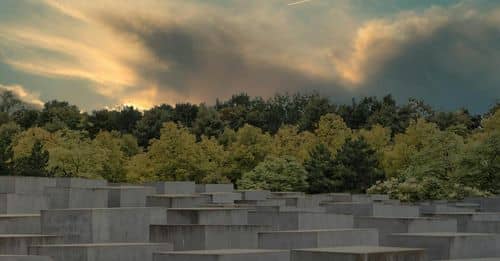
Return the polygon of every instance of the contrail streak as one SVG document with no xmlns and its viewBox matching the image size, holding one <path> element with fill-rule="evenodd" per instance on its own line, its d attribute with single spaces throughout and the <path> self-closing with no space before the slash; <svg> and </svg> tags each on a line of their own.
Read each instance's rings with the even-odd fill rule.
<svg viewBox="0 0 500 261">
<path fill-rule="evenodd" d="M 313 0 L 300 0 L 302 1 L 292 2 L 294 3 L 289 3 L 288 6 L 296 5 L 301 4 L 312 1 Z"/>
</svg>

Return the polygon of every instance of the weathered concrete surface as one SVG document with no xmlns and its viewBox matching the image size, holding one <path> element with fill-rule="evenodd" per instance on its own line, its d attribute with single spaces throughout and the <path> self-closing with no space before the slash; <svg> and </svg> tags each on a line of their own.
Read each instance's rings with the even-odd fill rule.
<svg viewBox="0 0 500 261">
<path fill-rule="evenodd" d="M 173 243 L 174 250 L 196 250 L 219 249 L 250 249 L 257 248 L 257 232 L 271 229 L 265 226 L 249 225 L 152 225 L 150 228 L 150 236 L 151 242 L 168 242 Z"/>
<path fill-rule="evenodd" d="M 57 236 L 44 235 L 34 234 L 0 234 L 0 254 L 5 255 L 28 255 L 28 249 L 31 245 L 42 244 L 46 244 L 57 243 L 59 239 Z"/>
<path fill-rule="evenodd" d="M 146 207 L 146 198 L 151 195 L 155 194 L 156 191 L 155 188 L 147 186 L 117 186 L 113 187 L 108 187 L 101 189 L 108 193 L 108 198 L 107 207 L 113 208 L 122 207 Z"/>
<path fill-rule="evenodd" d="M 147 196 L 146 201 L 146 207 L 156 207 L 177 208 L 194 208 L 202 206 L 200 205 L 208 204 L 209 199 L 205 196 L 190 194 L 157 194 L 155 195 Z"/>
<path fill-rule="evenodd" d="M 147 242 L 149 239 L 149 225 L 154 224 L 167 224 L 166 212 L 166 208 L 103 208 L 99 209 L 78 209 L 56 210 L 46 210 L 41 212 L 42 234 L 60 235 L 64 237 L 64 242 L 71 243 L 97 243 L 120 242 Z"/>
<path fill-rule="evenodd" d="M 278 231 L 258 232 L 258 244 L 259 248 L 268 249 L 289 249 L 312 248 L 346 246 L 363 245 L 371 245 L 375 246 L 379 244 L 378 233 L 376 229 L 326 229 L 322 230 L 307 230 L 285 231 Z"/>
<path fill-rule="evenodd" d="M 378 203 L 364 202 L 325 202 L 320 205 L 325 208 L 326 212 L 330 213 L 343 214 L 347 214 L 357 216 L 368 216 L 391 217 L 420 217 L 420 211 L 418 206 L 395 204 Z"/>
<path fill-rule="evenodd" d="M 218 250 L 185 251 L 156 253 L 154 255 L 153 261 L 258 261 L 290 261 L 290 256 L 289 251 L 279 250 L 270 250 L 248 249 L 222 249 Z"/>
<path fill-rule="evenodd" d="M 241 200 L 252 201 L 263 201 L 269 198 L 272 192 L 265 190 L 238 190 L 237 192 L 241 194 Z"/>
<path fill-rule="evenodd" d="M 353 217 L 350 215 L 345 215 L 326 213 L 313 212 L 283 211 L 278 212 L 276 211 L 253 211 L 249 213 L 248 223 L 252 224 L 272 226 L 276 230 L 295 230 L 318 229 L 352 228 L 354 224 Z"/>
<path fill-rule="evenodd" d="M 464 233 L 438 233 L 417 233 L 395 234 L 389 235 L 388 244 L 392 246 L 413 247 L 422 248 L 426 249 L 427 257 L 432 260 L 441 259 L 474 258 L 479 257 L 491 257 L 500 256 L 500 234 Z"/>
<path fill-rule="evenodd" d="M 57 209 L 80 208 L 106 208 L 108 204 L 108 195 L 107 191 L 101 189 L 93 188 L 62 187 L 46 187 L 45 192 L 48 202 L 48 209 Z"/>
<path fill-rule="evenodd" d="M 464 199 L 464 202 L 471 203 L 479 204 L 480 208 L 481 211 L 488 212 L 500 212 L 500 196 L 495 196 L 486 198 L 478 197 L 469 197 Z"/>
<path fill-rule="evenodd" d="M 45 186 L 56 186 L 56 179 L 51 178 L 35 177 L 6 176 L 0 176 L 0 193 L 32 194 L 31 195 L 35 194 L 39 195 L 43 194 Z"/>
<path fill-rule="evenodd" d="M 188 224 L 211 225 L 244 225 L 248 224 L 248 209 L 240 208 L 171 208 L 167 210 L 167 214 L 168 224 Z"/>
<path fill-rule="evenodd" d="M 57 187 L 61 187 L 68 188 L 68 187 L 75 188 L 95 188 L 104 187 L 108 185 L 107 181 L 103 179 L 91 179 L 77 178 L 61 177 L 57 177 L 59 178 L 55 178 Z"/>
<path fill-rule="evenodd" d="M 426 261 L 424 251 L 425 250 L 412 248 L 396 248 L 390 247 L 368 246 L 351 246 L 349 247 L 323 248 L 292 250 L 291 257 L 291 261 L 329 261 L 333 260 L 338 261 L 373 261 L 391 261 L 395 260 L 402 261 Z"/>
<path fill-rule="evenodd" d="M 48 199 L 44 195 L 32 194 L 16 194 L 11 193 L 7 194 L 0 194 L 0 214 L 37 214 L 41 210 L 48 209 Z"/>
<path fill-rule="evenodd" d="M 379 233 L 380 245 L 388 245 L 388 235 L 395 233 L 408 233 L 431 232 L 457 232 L 457 223 L 455 219 L 422 218 L 404 218 L 382 217 L 355 217 L 355 227 L 360 228 L 374 228 L 378 230 Z"/>
<path fill-rule="evenodd" d="M 69 245 L 65 244 L 43 245 L 37 245 L 30 247 L 30 254 L 48 256 L 52 257 L 54 261 L 151 261 L 154 252 L 168 251 L 173 249 L 172 248 L 171 244 L 165 243 L 109 243 L 105 244 L 75 244 Z"/>
<path fill-rule="evenodd" d="M 39 234 L 41 231 L 40 218 L 40 214 L 6 214 L 4 215 L 0 215 L 0 234 Z"/>
<path fill-rule="evenodd" d="M 234 190 L 234 184 L 196 184 L 196 193 L 204 193 L 223 192 L 233 192 Z"/>
<path fill-rule="evenodd" d="M 49 257 L 45 256 L 24 255 L 23 255 L 0 255 L 0 261 L 53 261 L 53 259 Z"/>
<path fill-rule="evenodd" d="M 206 196 L 207 197 L 209 202 L 211 203 L 218 204 L 231 204 L 235 202 L 236 200 L 240 200 L 243 198 L 242 197 L 241 193 L 227 192 L 211 192 L 207 193 L 201 193 L 202 196 Z"/>
<path fill-rule="evenodd" d="M 196 186 L 195 182 L 187 181 L 173 181 L 169 182 L 158 182 L 146 184 L 146 185 L 151 186 L 152 186 L 156 189 L 156 193 L 159 194 L 192 194 L 196 193 Z"/>
</svg>

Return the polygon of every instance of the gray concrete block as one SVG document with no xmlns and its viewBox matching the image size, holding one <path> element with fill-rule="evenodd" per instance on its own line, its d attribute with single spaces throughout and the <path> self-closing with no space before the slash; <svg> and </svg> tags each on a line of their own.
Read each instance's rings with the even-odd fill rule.
<svg viewBox="0 0 500 261">
<path fill-rule="evenodd" d="M 269 196 L 270 198 L 271 193 L 270 191 L 264 190 L 239 190 L 236 192 L 241 193 L 241 200 L 252 201 L 263 201 L 268 199 Z"/>
<path fill-rule="evenodd" d="M 109 243 L 107 244 L 65 244 L 43 245 L 37 245 L 30 247 L 30 254 L 37 255 L 50 256 L 55 261 L 151 261 L 154 252 L 167 251 L 173 250 L 171 244 L 165 243 Z"/>
<path fill-rule="evenodd" d="M 396 233 L 409 233 L 432 232 L 457 232 L 457 224 L 456 220 L 452 219 L 424 218 L 405 218 L 383 217 L 355 217 L 355 227 L 360 228 L 376 228 L 379 233 L 380 245 L 388 245 L 388 235 Z"/>
<path fill-rule="evenodd" d="M 154 195 L 147 196 L 146 201 L 146 207 L 156 207 L 177 208 L 195 208 L 208 203 L 209 199 L 205 196 L 190 194 L 158 194 Z"/>
<path fill-rule="evenodd" d="M 276 231 L 258 232 L 258 247 L 265 249 L 293 249 L 308 248 L 331 247 L 343 246 L 366 245 L 372 245 L 377 246 L 379 242 L 378 239 L 378 233 L 376 229 L 326 229 L 322 230 L 307 230 L 285 231 Z"/>
<path fill-rule="evenodd" d="M 446 233 L 437 232 L 433 233 L 417 233 L 393 234 L 388 237 L 388 244 L 392 246 L 410 247 L 425 248 L 428 258 L 432 260 L 439 259 L 475 258 L 478 257 L 489 257 L 500 256 L 500 234 L 464 233 Z"/>
<path fill-rule="evenodd" d="M 37 214 L 41 210 L 48 209 L 48 199 L 44 195 L 40 194 L 14 194 L 11 193 L 7 194 L 0 194 L 0 214 Z"/>
<path fill-rule="evenodd" d="M 464 199 L 464 202 L 468 203 L 472 203 L 479 204 L 481 211 L 488 212 L 500 212 L 500 196 L 496 195 L 498 196 L 488 197 L 487 198 L 481 197 L 469 197 Z"/>
<path fill-rule="evenodd" d="M 223 192 L 233 192 L 234 190 L 234 184 L 229 184 L 231 183 L 227 184 L 196 184 L 196 193 L 204 193 Z"/>
<path fill-rule="evenodd" d="M 329 213 L 305 212 L 298 212 L 294 211 L 280 212 L 253 211 L 249 213 L 248 223 L 250 224 L 265 225 L 273 227 L 274 230 L 295 230 L 318 229 L 352 228 L 354 224 L 353 217 L 350 215 L 333 214 Z"/>
<path fill-rule="evenodd" d="M 458 232 L 467 232 L 468 225 L 475 222 L 490 221 L 494 222 L 496 221 L 500 221 L 500 213 L 492 212 L 451 212 L 447 213 L 437 213 L 430 215 L 437 218 L 456 219 L 457 223 Z"/>
<path fill-rule="evenodd" d="M 29 194 L 31 195 L 36 194 L 43 194 L 45 186 L 56 186 L 56 180 L 52 178 L 34 177 L 7 176 L 0 176 L 0 193 L 4 194 L 6 193 Z"/>
<path fill-rule="evenodd" d="M 167 214 L 168 224 L 188 224 L 211 225 L 248 225 L 248 209 L 240 208 L 171 208 L 167 210 Z"/>
<path fill-rule="evenodd" d="M 320 206 L 324 208 L 327 213 L 346 214 L 357 216 L 369 216 L 392 217 L 416 217 L 420 216 L 420 211 L 417 206 L 409 205 L 392 204 L 382 203 L 358 202 L 323 202 Z"/>
<path fill-rule="evenodd" d="M 208 250 L 186 251 L 154 253 L 153 261 L 257 261 L 290 261 L 290 256 L 289 251 L 279 250 L 243 249 L 222 249 L 218 250 Z"/>
<path fill-rule="evenodd" d="M 55 178 L 56 183 L 56 187 L 69 188 L 67 187 L 76 188 L 94 188 L 103 187 L 107 186 L 108 182 L 106 180 L 102 179 L 86 179 L 82 178 L 64 177 L 59 177 Z"/>
<path fill-rule="evenodd" d="M 54 260 L 50 257 L 45 256 L 27 255 L 0 255 L 0 261 L 52 261 Z"/>
<path fill-rule="evenodd" d="M 101 189 L 95 188 L 88 188 L 66 187 L 45 187 L 45 195 L 48 201 L 48 209 L 57 209 L 80 208 L 103 208 L 107 207 L 108 203 L 108 195 L 107 191 Z"/>
<path fill-rule="evenodd" d="M 116 186 L 114 187 L 108 187 L 100 189 L 108 193 L 108 198 L 107 207 L 111 208 L 120 207 L 146 207 L 146 198 L 151 195 L 155 194 L 156 191 L 155 188 L 147 186 Z"/>
<path fill-rule="evenodd" d="M 201 193 L 202 196 L 206 196 L 208 199 L 209 203 L 220 204 L 231 204 L 235 202 L 236 200 L 240 200 L 243 198 L 242 197 L 241 193 L 227 192 L 210 192 L 208 193 Z"/>
<path fill-rule="evenodd" d="M 163 182 L 158 182 L 146 184 L 146 185 L 155 187 L 156 189 L 156 193 L 159 194 L 192 194 L 196 193 L 196 186 L 195 182 L 187 181 L 165 181 Z"/>
<path fill-rule="evenodd" d="M 39 234 L 41 231 L 40 218 L 40 214 L 14 214 L 8 215 L 0 215 L 0 234 Z"/>
<path fill-rule="evenodd" d="M 103 208 L 99 209 L 75 209 L 53 210 L 46 210 L 41 212 L 41 217 L 42 233 L 63 236 L 66 243 L 98 243 L 121 242 L 147 242 L 149 239 L 149 225 L 154 224 L 167 224 L 166 213 L 166 208 Z"/>
<path fill-rule="evenodd" d="M 47 244 L 56 243 L 59 241 L 59 237 L 55 236 L 44 235 L 34 234 L 0 234 L 0 254 L 5 255 L 28 255 L 28 249 L 31 245 L 42 244 Z"/>
<path fill-rule="evenodd" d="M 173 244 L 175 250 L 196 250 L 219 249 L 236 249 L 240 248 L 249 249 L 257 248 L 257 232 L 271 229 L 265 226 L 249 225 L 152 225 L 150 228 L 150 242 L 169 242 Z"/>
<path fill-rule="evenodd" d="M 320 205 L 324 208 L 327 213 L 341 214 L 359 216 L 372 216 L 373 212 L 373 203 L 346 202 L 324 202 Z"/>
<path fill-rule="evenodd" d="M 392 261 L 396 260 L 401 261 L 422 261 L 426 260 L 423 249 L 407 248 L 382 247 L 378 246 L 348 246 L 346 247 L 325 248 L 292 250 L 291 255 L 291 261 L 329 261 L 333 260 L 338 261 Z"/>
</svg>

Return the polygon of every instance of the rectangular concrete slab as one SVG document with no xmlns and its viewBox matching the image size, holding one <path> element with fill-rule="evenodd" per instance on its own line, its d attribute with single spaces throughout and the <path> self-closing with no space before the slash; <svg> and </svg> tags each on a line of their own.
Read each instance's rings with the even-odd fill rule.
<svg viewBox="0 0 500 261">
<path fill-rule="evenodd" d="M 289 251 L 279 250 L 269 250 L 247 249 L 222 249 L 218 250 L 187 251 L 155 253 L 154 256 L 153 261 L 258 261 L 289 261 L 290 257 Z"/>
<path fill-rule="evenodd" d="M 167 214 L 168 224 L 188 224 L 211 225 L 244 225 L 248 224 L 248 209 L 240 208 L 171 208 L 167 210 Z"/>
<path fill-rule="evenodd" d="M 40 214 L 5 214 L 0 216 L 0 234 L 39 234 L 41 231 L 40 218 Z"/>
<path fill-rule="evenodd" d="M 204 193 L 223 192 L 233 192 L 234 190 L 234 184 L 229 184 L 231 183 L 227 184 L 196 184 L 196 193 Z"/>
<path fill-rule="evenodd" d="M 271 229 L 265 226 L 249 225 L 150 225 L 150 242 L 168 242 L 173 244 L 175 250 L 196 250 L 219 249 L 230 249 L 239 248 L 250 249 L 257 248 L 257 232 Z"/>
<path fill-rule="evenodd" d="M 79 188 L 93 188 L 104 187 L 108 185 L 107 181 L 103 179 L 90 179 L 67 177 L 57 177 L 56 179 L 55 177 L 57 187 L 62 187 L 66 188 L 70 187 Z"/>
<path fill-rule="evenodd" d="M 395 233 L 408 233 L 431 232 L 457 232 L 457 224 L 456 220 L 452 219 L 427 218 L 423 217 L 415 218 L 405 218 L 383 217 L 355 217 L 355 227 L 360 228 L 374 228 L 379 231 L 380 245 L 387 245 L 389 235 Z"/>
<path fill-rule="evenodd" d="M 37 245 L 30 247 L 30 254 L 37 255 L 50 256 L 55 261 L 151 261 L 154 252 L 168 251 L 172 250 L 172 246 L 167 243 L 109 243 L 107 244 L 65 244 L 43 245 Z"/>
<path fill-rule="evenodd" d="M 107 191 L 96 188 L 63 187 L 45 187 L 45 194 L 48 200 L 48 209 L 86 208 L 103 208 L 107 207 L 108 203 L 108 195 Z"/>
<path fill-rule="evenodd" d="M 147 186 L 117 186 L 113 187 L 108 187 L 101 189 L 107 192 L 108 198 L 107 207 L 111 208 L 120 207 L 146 207 L 146 198 L 151 195 L 155 194 L 156 192 L 155 188 Z"/>
<path fill-rule="evenodd" d="M 485 257 L 500 256 L 500 234 L 465 233 L 419 233 L 393 234 L 388 237 L 388 244 L 392 246 L 410 247 L 425 248 L 428 258 L 432 260 L 437 259 L 446 259 L 469 258 Z"/>
<path fill-rule="evenodd" d="M 146 201 L 146 207 L 156 207 L 177 208 L 194 208 L 202 206 L 200 205 L 208 204 L 209 199 L 205 196 L 190 194 L 158 194 L 154 195 L 147 196 Z"/>
<path fill-rule="evenodd" d="M 239 190 L 236 192 L 241 193 L 241 200 L 256 201 L 262 201 L 267 199 L 271 194 L 271 192 L 266 190 Z"/>
<path fill-rule="evenodd" d="M 243 198 L 242 197 L 241 193 L 229 192 L 211 192 L 207 193 L 203 193 L 199 194 L 208 198 L 208 202 L 210 203 L 219 204 L 231 204 L 235 202 L 236 200 L 240 200 Z"/>
<path fill-rule="evenodd" d="M 192 194 L 196 193 L 196 186 L 195 182 L 187 181 L 161 181 L 163 182 L 158 182 L 146 184 L 146 185 L 151 186 L 152 186 L 156 189 L 156 193 L 159 194 Z"/>
<path fill-rule="evenodd" d="M 52 261 L 54 260 L 50 257 L 46 256 L 26 255 L 0 255 L 0 261 Z"/>
<path fill-rule="evenodd" d="M 149 239 L 149 225 L 154 224 L 167 224 L 166 212 L 166 208 L 103 208 L 99 209 L 81 209 L 51 210 L 41 211 L 42 234 L 60 235 L 64 237 L 64 242 L 71 243 L 98 243 L 121 242 L 147 242 Z"/>
<path fill-rule="evenodd" d="M 313 212 L 291 211 L 270 212 L 266 211 L 250 211 L 248 220 L 249 224 L 266 225 L 271 226 L 276 230 L 294 230 L 317 229 L 353 228 L 354 223 L 353 216 L 349 215 L 333 214 L 329 213 Z"/>
<path fill-rule="evenodd" d="M 378 246 L 349 246 L 347 247 L 326 248 L 306 249 L 292 250 L 291 255 L 291 261 L 333 261 L 331 260 L 340 261 L 395 261 L 393 260 L 402 261 L 426 261 L 423 249 L 407 248 L 382 247 Z"/>
<path fill-rule="evenodd" d="M 32 177 L 10 176 L 0 176 L 0 193 L 32 194 L 39 194 L 37 195 L 43 194 L 45 186 L 56 186 L 56 179 L 51 178 L 37 177 Z"/>
<path fill-rule="evenodd" d="M 49 205 L 47 197 L 41 194 L 17 194 L 10 193 L 6 194 L 0 194 L 0 214 L 38 214 L 40 210 L 47 209 Z"/>
<path fill-rule="evenodd" d="M 5 255 L 28 255 L 28 250 L 31 245 L 42 244 L 48 244 L 55 243 L 59 242 L 59 237 L 55 236 L 34 234 L 0 234 L 0 254 Z"/>
<path fill-rule="evenodd" d="M 379 244 L 378 237 L 378 233 L 376 229 L 326 229 L 322 230 L 308 230 L 286 231 L 276 231 L 258 232 L 258 242 L 259 248 L 268 249 L 289 249 L 308 248 L 331 247 L 343 246 L 364 245 L 372 245 L 376 246 Z"/>
</svg>

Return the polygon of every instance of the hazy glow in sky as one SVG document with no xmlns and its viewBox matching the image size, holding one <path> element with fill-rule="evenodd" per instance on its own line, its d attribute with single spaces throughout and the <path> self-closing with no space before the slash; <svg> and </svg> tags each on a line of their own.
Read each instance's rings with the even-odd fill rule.
<svg viewBox="0 0 500 261">
<path fill-rule="evenodd" d="M 401 100 L 411 97 L 422 98 L 439 108 L 450 109 L 466 106 L 475 111 L 483 111 L 500 97 L 500 2 L 493 0 L 455 0 L 441 1 L 419 0 L 310 0 L 306 1 L 274 0 L 168 0 L 117 1 L 111 0 L 89 1 L 65 0 L 0 0 L 0 88 L 16 90 L 34 103 L 55 99 L 67 100 L 86 110 L 125 104 L 146 108 L 159 103 L 194 102 L 211 102 L 240 92 L 267 97 L 278 92 L 319 91 L 340 102 L 359 96 L 392 94 Z"/>
</svg>

